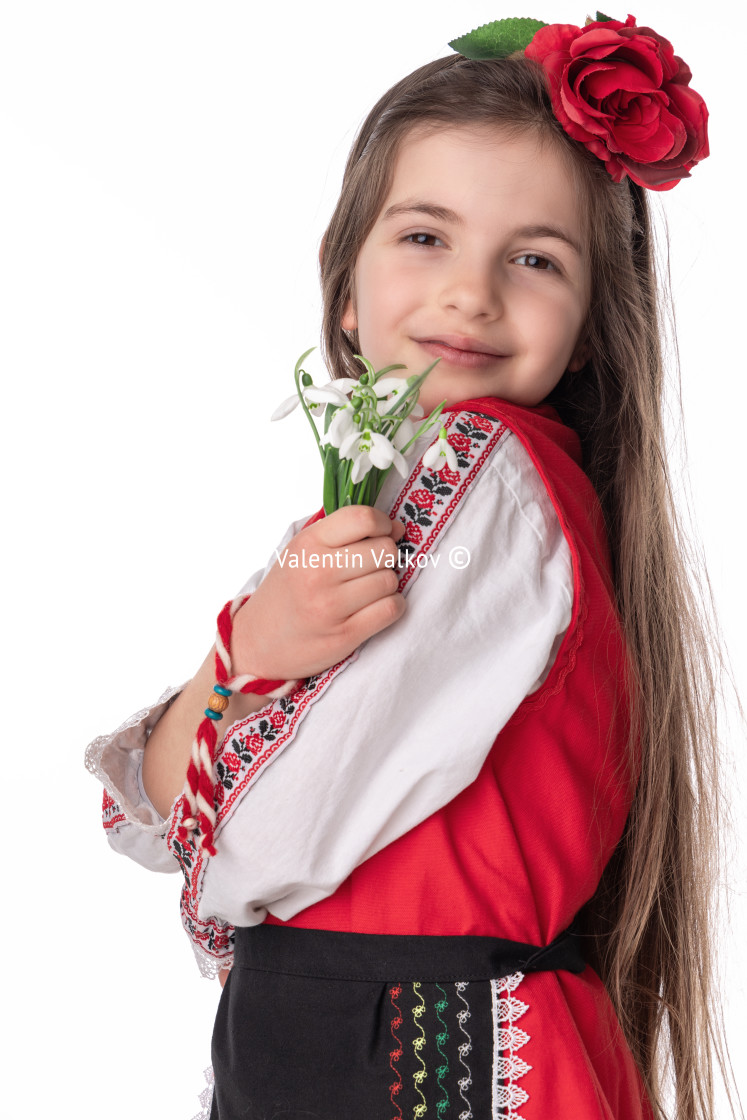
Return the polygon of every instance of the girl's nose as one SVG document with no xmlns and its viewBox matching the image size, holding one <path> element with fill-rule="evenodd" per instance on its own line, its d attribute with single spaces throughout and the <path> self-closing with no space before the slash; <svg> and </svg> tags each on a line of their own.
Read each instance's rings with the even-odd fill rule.
<svg viewBox="0 0 747 1120">
<path fill-rule="evenodd" d="M 492 268 L 465 260 L 454 262 L 450 270 L 443 276 L 439 302 L 442 308 L 456 310 L 466 318 L 480 318 L 492 319 L 500 317 L 503 311 L 503 304 L 497 275 Z"/>
</svg>

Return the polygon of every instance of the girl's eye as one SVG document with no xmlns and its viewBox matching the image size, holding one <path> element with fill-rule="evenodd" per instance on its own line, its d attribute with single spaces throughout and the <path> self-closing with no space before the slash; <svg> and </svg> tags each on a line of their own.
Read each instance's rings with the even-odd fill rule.
<svg viewBox="0 0 747 1120">
<path fill-rule="evenodd" d="M 518 262 L 524 261 L 529 268 L 539 270 L 557 270 L 556 266 L 549 259 L 537 254 L 527 253 L 514 258 Z"/>
<path fill-rule="evenodd" d="M 431 246 L 435 243 L 443 244 L 436 235 L 421 232 L 410 234 L 405 236 L 403 240 L 412 244 L 427 246 Z"/>
</svg>

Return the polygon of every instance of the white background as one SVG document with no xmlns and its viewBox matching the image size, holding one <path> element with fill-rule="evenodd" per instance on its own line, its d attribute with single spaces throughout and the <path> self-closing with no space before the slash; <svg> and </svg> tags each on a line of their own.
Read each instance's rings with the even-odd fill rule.
<svg viewBox="0 0 747 1120">
<path fill-rule="evenodd" d="M 267 416 L 289 392 L 296 356 L 318 340 L 320 316 L 316 256 L 356 128 L 378 95 L 413 67 L 448 52 L 447 40 L 491 19 L 517 14 L 579 23 L 587 11 L 551 0 L 512 3 L 381 0 L 367 6 L 322 2 L 256 6 L 247 2 L 41 2 L 3 6 L 0 28 L 1 298 L 3 362 L 4 608 L 3 786 L 5 1023 L 11 1030 L 2 1105 L 8 1115 L 189 1119 L 196 1111 L 219 986 L 200 979 L 178 917 L 179 876 L 157 877 L 110 853 L 98 822 L 100 790 L 81 765 L 85 743 L 196 670 L 211 642 L 216 610 L 266 558 L 288 522 L 320 505 L 320 476 L 310 434 L 300 413 L 274 427 Z M 746 678 L 745 591 L 738 555 L 744 538 L 744 227 L 742 189 L 731 155 L 743 145 L 743 82 L 731 39 L 740 34 L 736 10 L 651 2 L 634 13 L 672 40 L 710 106 L 712 157 L 655 205 L 669 223 L 693 506 L 737 680 Z M 734 837 L 731 874 L 732 930 L 724 925 L 722 950 L 730 1045 L 736 1058 L 746 1043 L 745 969 L 736 952 L 744 929 L 745 860 Z M 744 735 L 734 720 L 726 748 L 744 788 Z M 730 770 L 738 837 L 747 834 L 743 803 Z"/>
</svg>

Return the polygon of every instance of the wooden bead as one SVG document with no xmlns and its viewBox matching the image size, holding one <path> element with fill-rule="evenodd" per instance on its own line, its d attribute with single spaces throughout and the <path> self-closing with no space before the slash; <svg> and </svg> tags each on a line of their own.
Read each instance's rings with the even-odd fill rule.
<svg viewBox="0 0 747 1120">
<path fill-rule="evenodd" d="M 210 696 L 208 702 L 208 707 L 218 713 L 223 713 L 227 708 L 229 704 L 229 698 L 213 692 Z"/>
</svg>

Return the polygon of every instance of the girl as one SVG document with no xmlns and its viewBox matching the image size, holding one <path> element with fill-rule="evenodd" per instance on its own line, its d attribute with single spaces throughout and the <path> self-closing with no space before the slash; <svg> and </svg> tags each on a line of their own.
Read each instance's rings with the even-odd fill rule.
<svg viewBox="0 0 747 1120">
<path fill-rule="evenodd" d="M 712 1116 L 711 993 L 708 950 L 709 842 L 718 797 L 711 683 L 701 631 L 675 543 L 661 430 L 661 365 L 646 189 L 669 189 L 707 154 L 706 109 L 667 41 L 629 18 L 577 27 L 509 21 L 456 42 L 460 52 L 420 68 L 386 93 L 365 121 L 348 160 L 340 199 L 322 243 L 323 347 L 334 377 L 358 376 L 360 352 L 378 367 L 402 361 L 412 373 L 439 357 L 420 397 L 426 411 L 445 399 L 445 441 L 419 438 L 406 481 L 390 476 L 376 504 L 297 521 L 222 619 L 218 645 L 189 684 L 89 748 L 88 764 L 105 782 L 104 821 L 111 845 L 153 869 L 183 871 L 182 917 L 204 972 L 226 979 L 213 1038 L 214 1120 L 238 1117 L 652 1117 L 664 1115 L 662 1068 L 673 1065 L 678 1118 Z M 198 798 L 181 797 L 193 737 L 218 665 L 227 681 L 207 702 L 213 717 L 230 716 L 214 759 L 202 757 Z M 252 691 L 228 696 L 241 677 Z"/>
</svg>

